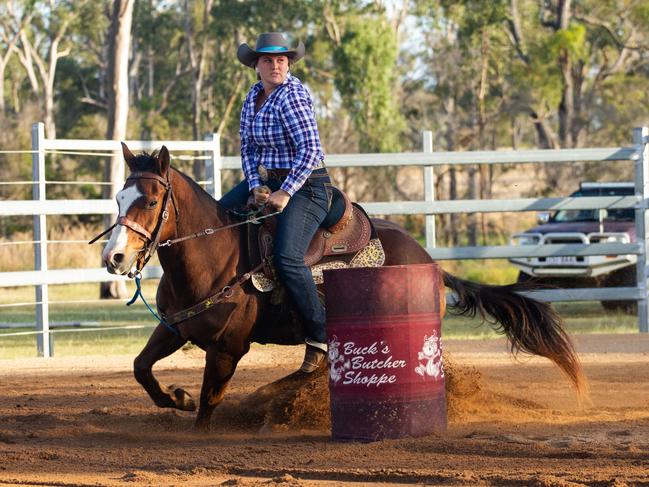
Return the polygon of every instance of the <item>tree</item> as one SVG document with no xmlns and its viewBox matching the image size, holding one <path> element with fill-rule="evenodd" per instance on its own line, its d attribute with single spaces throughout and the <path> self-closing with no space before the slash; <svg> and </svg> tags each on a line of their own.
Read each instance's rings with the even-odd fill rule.
<svg viewBox="0 0 649 487">
<path fill-rule="evenodd" d="M 125 140 L 129 108 L 129 59 L 134 0 L 114 0 L 110 30 L 108 38 L 108 123 L 107 138 L 111 140 Z M 125 170 L 123 157 L 120 151 L 115 151 L 106 168 L 107 180 L 111 182 L 110 190 L 110 198 L 114 199 L 117 193 L 123 187 Z M 102 284 L 101 295 L 121 298 L 126 297 L 126 288 L 123 281 L 113 281 L 115 282 Z"/>
<path fill-rule="evenodd" d="M 43 116 L 46 136 L 51 139 L 56 137 L 54 97 L 55 91 L 55 79 L 58 61 L 70 53 L 67 36 L 67 31 L 70 21 L 70 4 L 66 1 L 55 2 L 51 0 L 47 1 L 36 1 L 24 2 L 18 6 L 13 0 L 5 4 L 7 17 L 3 20 L 2 24 L 8 38 L 12 39 L 17 36 L 19 42 L 13 42 L 12 49 L 17 55 L 27 75 L 33 94 L 39 101 Z"/>
<path fill-rule="evenodd" d="M 193 20 L 198 16 L 190 7 L 189 0 L 184 0 L 183 6 L 185 34 L 192 78 L 191 90 L 192 100 L 192 135 L 194 140 L 201 140 L 203 133 L 202 125 L 203 101 L 203 86 L 208 66 L 208 54 L 213 49 L 211 39 L 209 27 L 209 16 L 212 9 L 213 0 L 203 0 L 200 12 L 200 23 Z M 194 165 L 194 175 L 196 179 L 200 179 L 200 164 L 197 160 Z M 192 2 L 195 9 L 199 4 Z"/>
<path fill-rule="evenodd" d="M 359 134 L 359 148 L 361 152 L 394 152 L 400 149 L 401 134 L 405 127 L 394 94 L 397 83 L 397 46 L 395 32 L 384 18 L 357 18 L 348 21 L 340 46 L 334 53 L 334 59 L 338 67 L 335 77 L 335 85 L 352 117 L 353 123 Z"/>
<path fill-rule="evenodd" d="M 0 39 L 2 50 L 0 56 L 0 116 L 4 117 L 6 108 L 5 103 L 5 73 L 10 60 L 15 51 L 21 35 L 25 28 L 31 21 L 32 13 L 27 10 L 23 11 L 21 16 L 17 17 L 15 13 L 15 8 L 13 2 L 0 6 Z"/>
<path fill-rule="evenodd" d="M 420 59 L 426 61 L 423 76 L 408 83 L 406 101 L 415 120 L 429 119 L 436 130 L 438 144 L 449 150 L 507 147 L 576 147 L 611 139 L 612 133 L 619 137 L 615 144 L 628 144 L 630 127 L 642 121 L 636 104 L 628 102 L 623 93 L 633 92 L 638 99 L 647 99 L 647 78 L 642 74 L 642 55 L 649 43 L 646 2 L 632 0 L 623 5 L 616 1 L 564 0 L 541 2 L 534 0 L 497 0 L 490 2 L 475 0 L 432 0 L 413 2 L 415 15 L 425 40 Z M 541 193 L 556 189 L 565 192 L 564 184 L 584 177 L 590 166 L 574 165 L 550 165 L 538 171 L 546 181 Z M 479 174 L 467 166 L 459 181 L 465 180 L 469 198 L 479 193 L 489 194 L 491 183 L 505 167 L 499 166 L 493 169 L 483 168 Z M 452 198 L 459 197 L 457 172 L 451 168 L 443 176 L 448 182 L 447 194 Z M 409 100 L 420 99 L 429 92 L 433 100 L 427 107 L 413 106 Z M 461 227 L 455 221 L 449 222 L 449 232 L 457 231 Z M 471 242 L 475 233 L 470 224 L 468 231 Z"/>
</svg>

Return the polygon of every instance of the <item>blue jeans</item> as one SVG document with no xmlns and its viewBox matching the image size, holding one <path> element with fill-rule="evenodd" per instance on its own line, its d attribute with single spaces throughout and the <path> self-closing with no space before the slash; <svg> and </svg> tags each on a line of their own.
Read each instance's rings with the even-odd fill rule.
<svg viewBox="0 0 649 487">
<path fill-rule="evenodd" d="M 310 178 L 291 198 L 281 214 L 277 216 L 278 224 L 274 244 L 274 264 L 279 276 L 293 303 L 303 319 L 306 337 L 321 343 L 326 343 L 326 321 L 325 310 L 318 296 L 310 269 L 304 263 L 304 256 L 315 233 L 327 215 L 330 202 L 327 185 L 331 183 L 328 178 Z M 245 205 L 249 195 L 247 180 L 244 180 L 223 196 L 219 202 L 227 208 L 234 208 Z M 271 179 L 266 183 L 274 192 L 279 188 L 281 181 Z"/>
</svg>

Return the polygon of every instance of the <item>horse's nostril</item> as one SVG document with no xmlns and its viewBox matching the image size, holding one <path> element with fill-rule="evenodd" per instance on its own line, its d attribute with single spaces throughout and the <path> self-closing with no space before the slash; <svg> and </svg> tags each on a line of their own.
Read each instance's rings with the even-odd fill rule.
<svg viewBox="0 0 649 487">
<path fill-rule="evenodd" d="M 120 253 L 115 253 L 112 258 L 114 264 L 121 264 L 124 259 L 124 254 Z"/>
</svg>

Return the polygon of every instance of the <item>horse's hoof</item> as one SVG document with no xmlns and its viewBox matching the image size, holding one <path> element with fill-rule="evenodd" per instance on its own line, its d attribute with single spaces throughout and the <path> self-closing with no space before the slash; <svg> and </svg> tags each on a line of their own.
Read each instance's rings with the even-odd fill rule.
<svg viewBox="0 0 649 487">
<path fill-rule="evenodd" d="M 176 388 L 172 391 L 175 397 L 175 406 L 179 409 L 185 411 L 195 411 L 197 407 L 195 403 L 190 394 L 181 388 Z"/>
</svg>

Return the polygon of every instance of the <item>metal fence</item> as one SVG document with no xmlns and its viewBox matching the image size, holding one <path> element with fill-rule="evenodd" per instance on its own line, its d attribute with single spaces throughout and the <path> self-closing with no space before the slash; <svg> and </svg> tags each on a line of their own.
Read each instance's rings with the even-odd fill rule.
<svg viewBox="0 0 649 487">
<path fill-rule="evenodd" d="M 649 199 L 649 128 L 634 128 L 632 147 L 502 151 L 432 152 L 432 133 L 424 131 L 422 153 L 400 153 L 327 155 L 327 167 L 423 166 L 424 201 L 382 202 L 361 202 L 370 215 L 423 214 L 426 218 L 426 250 L 436 260 L 564 256 L 615 255 L 633 254 L 637 256 L 637 287 L 569 289 L 536 291 L 530 294 L 540 299 L 550 301 L 636 300 L 638 304 L 638 326 L 640 332 L 648 332 L 647 285 L 649 274 L 647 267 L 647 203 Z M 570 163 L 575 161 L 599 163 L 610 161 L 627 161 L 635 166 L 635 196 L 584 197 L 441 201 L 435 199 L 434 170 L 437 165 L 548 163 Z M 594 209 L 635 208 L 637 240 L 633 243 L 569 244 L 437 248 L 435 242 L 435 214 L 543 211 Z M 34 271 L 0 273 L 0 287 L 21 286 L 34 286 L 36 290 L 36 325 L 39 355 L 50 356 L 50 342 L 48 299 L 48 285 L 119 280 L 128 278 L 109 274 L 104 268 L 49 270 L 47 262 L 46 215 L 115 214 L 116 208 L 115 200 L 46 200 L 45 154 L 56 151 L 96 152 L 100 151 L 121 152 L 119 141 L 95 140 L 45 139 L 43 125 L 39 123 L 32 126 L 33 199 L 25 201 L 1 201 L 0 216 L 32 215 L 34 219 Z M 164 144 L 171 151 L 195 151 L 205 154 L 208 190 L 216 199 L 221 196 L 221 170 L 241 169 L 240 157 L 221 157 L 218 134 L 212 134 L 203 141 L 125 141 L 131 150 L 152 150 Z M 142 278 L 159 278 L 163 271 L 158 267 L 146 267 Z"/>
</svg>

